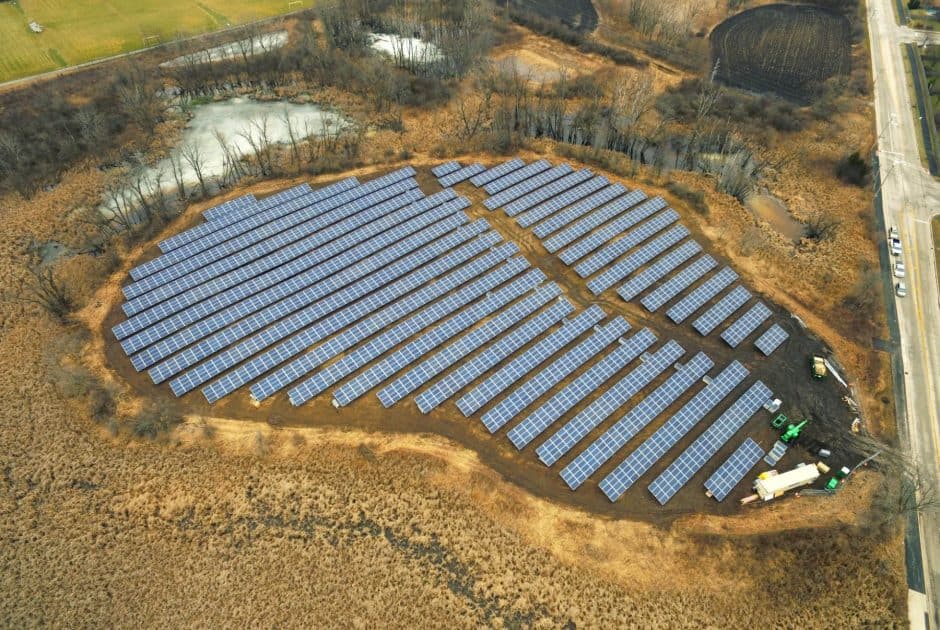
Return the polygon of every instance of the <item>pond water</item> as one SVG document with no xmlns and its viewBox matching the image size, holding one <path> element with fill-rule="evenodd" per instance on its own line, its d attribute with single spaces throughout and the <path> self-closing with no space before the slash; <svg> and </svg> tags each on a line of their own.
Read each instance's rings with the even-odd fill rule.
<svg viewBox="0 0 940 630">
<path fill-rule="evenodd" d="M 775 197 L 768 194 L 755 194 L 748 197 L 745 205 L 754 215 L 764 220 L 776 231 L 796 244 L 804 235 L 805 225 L 792 217 L 785 204 Z"/>
<path fill-rule="evenodd" d="M 433 43 L 412 37 L 405 37 L 394 34 L 387 34 L 375 33 L 370 35 L 370 47 L 374 50 L 391 56 L 397 59 L 415 62 L 427 63 L 441 60 L 443 55 L 440 49 Z"/>
<path fill-rule="evenodd" d="M 286 30 L 262 34 L 256 37 L 231 42 L 178 57 L 160 64 L 160 67 L 170 67 L 236 58 L 244 54 L 253 55 L 282 47 L 288 42 L 288 34 Z"/>
</svg>

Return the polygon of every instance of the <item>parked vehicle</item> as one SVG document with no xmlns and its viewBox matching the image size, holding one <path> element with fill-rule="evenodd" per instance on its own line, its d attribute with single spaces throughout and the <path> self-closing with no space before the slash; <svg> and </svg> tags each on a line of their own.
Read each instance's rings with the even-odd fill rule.
<svg viewBox="0 0 940 630">
<path fill-rule="evenodd" d="M 898 278 L 904 278 L 906 273 L 905 265 L 904 265 L 903 261 L 899 260 L 894 264 L 894 276 Z"/>
<path fill-rule="evenodd" d="M 895 286 L 896 293 L 898 297 L 906 297 L 907 293 L 906 285 L 903 281 L 899 281 Z"/>
<path fill-rule="evenodd" d="M 889 243 L 890 245 L 891 253 L 895 256 L 902 256 L 902 245 L 900 240 L 896 238 L 892 238 Z"/>
<path fill-rule="evenodd" d="M 900 235 L 897 226 L 891 226 L 889 229 L 889 239 L 900 239 Z"/>
</svg>

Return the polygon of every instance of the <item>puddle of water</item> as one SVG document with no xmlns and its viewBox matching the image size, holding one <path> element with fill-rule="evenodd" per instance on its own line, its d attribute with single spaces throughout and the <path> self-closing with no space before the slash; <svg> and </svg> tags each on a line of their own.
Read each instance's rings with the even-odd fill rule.
<svg viewBox="0 0 940 630">
<path fill-rule="evenodd" d="M 791 215 L 783 202 L 771 195 L 765 194 L 755 194 L 748 197 L 745 205 L 754 215 L 764 220 L 776 231 L 796 244 L 803 237 L 805 228 L 804 224 L 794 219 Z"/>
<path fill-rule="evenodd" d="M 183 65 L 207 63 L 240 57 L 244 54 L 251 56 L 282 47 L 288 42 L 288 31 L 278 31 L 270 33 L 264 33 L 257 37 L 240 40 L 213 47 L 175 58 L 169 61 L 160 64 L 160 67 L 175 67 Z"/>
<path fill-rule="evenodd" d="M 370 35 L 370 47 L 374 50 L 391 56 L 397 60 L 404 62 L 417 63 L 429 63 L 439 61 L 444 58 L 442 52 L 435 44 L 412 37 L 405 37 L 394 34 L 387 34 L 375 33 Z"/>
<path fill-rule="evenodd" d="M 50 264 L 62 257 L 73 253 L 71 249 L 65 245 L 56 241 L 47 241 L 36 246 L 36 251 L 39 256 L 42 264 Z"/>
</svg>

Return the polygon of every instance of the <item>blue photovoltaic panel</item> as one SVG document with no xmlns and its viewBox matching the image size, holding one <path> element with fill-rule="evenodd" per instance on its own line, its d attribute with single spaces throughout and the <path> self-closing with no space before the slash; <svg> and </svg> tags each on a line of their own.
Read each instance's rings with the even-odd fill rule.
<svg viewBox="0 0 940 630">
<path fill-rule="evenodd" d="M 678 213 L 671 208 L 664 212 L 646 221 L 625 234 L 614 234 L 612 238 L 620 236 L 577 264 L 574 268 L 580 277 L 585 278 L 595 273 L 631 249 L 641 244 L 669 226 L 678 219 Z M 579 247 L 582 243 L 576 243 L 572 248 L 568 248 L 564 253 Z M 684 228 L 683 226 L 679 225 L 673 227 Z"/>
<path fill-rule="evenodd" d="M 725 267 L 703 283 L 669 309 L 666 314 L 676 324 L 681 323 L 733 282 L 737 279 L 737 275 L 732 269 Z"/>
<path fill-rule="evenodd" d="M 475 281 L 460 291 L 466 291 L 484 281 L 475 279 L 517 252 L 517 248 L 511 243 L 504 243 L 423 287 L 365 321 L 373 321 L 384 332 L 377 337 L 345 353 L 339 360 L 320 370 L 288 392 L 291 401 L 295 406 L 304 403 L 363 366 L 398 340 L 406 338 L 409 332 L 430 319 L 433 312 L 438 319 L 446 314 L 445 302 L 455 302 L 455 293 L 417 315 L 413 313 L 454 289 L 474 279 Z M 323 364 L 345 350 L 346 336 L 355 333 L 354 329 L 349 329 L 329 342 L 314 350 L 310 362 Z M 273 393 L 273 387 L 265 387 L 266 378 L 251 387 L 252 398 L 260 401 Z M 484 242 L 484 238 L 498 233 L 490 232 L 471 243 Z M 497 282 L 490 280 L 490 287 Z M 395 320 L 402 320 L 393 326 Z M 480 294 L 486 289 L 481 287 Z M 357 334 L 354 338 L 361 339 Z"/>
<path fill-rule="evenodd" d="M 483 203 L 486 208 L 493 210 L 503 205 L 515 200 L 572 172 L 571 167 L 567 164 L 562 164 L 518 183 L 486 199 Z"/>
<path fill-rule="evenodd" d="M 624 223 L 629 223 L 628 227 L 666 206 L 665 201 L 659 198 L 648 207 L 645 203 L 629 213 L 625 211 L 646 200 L 646 194 L 639 189 L 620 197 L 626 190 L 622 185 L 616 184 L 593 195 L 582 203 L 589 206 L 582 209 L 591 213 L 580 218 L 544 241 L 544 245 L 549 252 L 554 253 L 595 229 L 623 214 L 622 221 L 618 221 L 618 226 Z M 548 232 L 541 234 L 542 226 L 538 225 L 533 232 L 540 236 L 547 236 Z M 578 216 L 581 216 L 581 204 L 577 204 Z"/>
<path fill-rule="evenodd" d="M 592 305 L 535 344 L 519 356 L 514 359 L 462 397 L 455 403 L 465 416 L 474 413 L 484 405 L 576 338 L 601 321 L 606 316 L 598 305 Z"/>
<path fill-rule="evenodd" d="M 570 303 L 562 298 L 543 311 L 537 314 L 452 371 L 416 397 L 415 401 L 421 413 L 427 413 L 445 401 L 478 377 L 563 318 L 574 310 Z"/>
<path fill-rule="evenodd" d="M 188 229 L 187 229 L 165 239 L 158 243 L 158 247 L 164 254 L 182 245 L 213 231 L 219 229 L 228 223 L 221 221 L 205 221 Z M 220 208 L 231 208 L 235 209 L 246 206 L 254 205 L 256 201 L 252 195 L 247 195 L 221 204 Z M 310 190 L 309 185 L 302 185 L 306 188 L 306 192 Z"/>
<path fill-rule="evenodd" d="M 439 178 L 461 169 L 460 163 L 456 161 L 448 161 L 448 162 L 438 165 L 432 168 L 431 171 L 434 176 Z"/>
<path fill-rule="evenodd" d="M 413 364 L 422 357 L 458 334 L 470 328 L 482 320 L 532 289 L 545 280 L 545 275 L 539 269 L 533 269 L 490 294 L 485 298 L 461 310 L 447 320 L 425 332 L 361 374 L 334 393 L 334 398 L 341 404 L 346 404 L 377 384 L 386 380 Z"/>
<path fill-rule="evenodd" d="M 333 377 L 334 382 L 357 370 L 387 351 L 452 314 L 527 268 L 529 263 L 523 258 L 517 257 L 431 305 L 352 352 L 335 365 L 328 368 L 324 372 Z M 393 370 L 392 375 L 399 370 L 382 360 L 334 391 L 334 405 L 346 405 L 352 402 L 388 378 L 388 370 Z M 470 317 L 476 317 L 479 312 L 492 312 L 494 300 L 498 298 L 498 292 L 493 300 L 483 300 L 468 307 Z M 293 405 L 302 404 L 302 397 L 295 398 L 291 389 L 291 400 Z M 416 346 L 412 351 L 403 351 L 403 359 L 406 366 L 409 359 L 405 355 L 419 350 Z M 398 352 L 386 358 L 393 360 Z M 515 248 L 514 244 L 508 243 L 504 246 Z"/>
<path fill-rule="evenodd" d="M 580 199 L 582 190 L 597 190 L 586 197 L 576 202 L 567 202 L 571 205 L 537 224 L 533 229 L 533 233 L 538 237 L 543 239 L 597 208 L 626 193 L 627 189 L 620 184 L 610 185 L 606 178 L 597 176 L 570 192 L 570 196 L 579 195 L 576 199 Z M 534 221 L 530 221 L 527 213 L 518 217 L 517 222 L 524 227 L 531 225 Z M 552 203 L 553 199 L 546 203 Z"/>
<path fill-rule="evenodd" d="M 223 217 L 227 214 L 240 208 L 248 207 L 254 204 L 256 200 L 254 196 L 249 194 L 217 205 L 204 211 L 203 215 L 205 219 L 219 218 Z M 211 211 L 211 216 L 208 215 Z"/>
<path fill-rule="evenodd" d="M 649 490 L 661 505 L 665 505 L 691 478 L 774 394 L 761 381 L 757 381 L 707 429 L 662 473 L 650 484 Z"/>
<path fill-rule="evenodd" d="M 749 300 L 751 296 L 750 292 L 742 286 L 738 286 L 722 298 L 692 323 L 693 328 L 702 335 L 707 335 Z"/>
<path fill-rule="evenodd" d="M 633 251 L 624 258 L 616 262 L 587 283 L 588 288 L 597 296 L 657 256 L 689 235 L 688 229 L 681 225 L 677 225 Z"/>
<path fill-rule="evenodd" d="M 384 308 L 287 364 L 251 386 L 251 395 L 254 400 L 261 401 L 318 367 L 341 352 L 355 345 L 431 299 L 432 288 L 427 284 L 419 290 Z M 435 285 L 441 282 L 448 282 L 448 278 L 436 278 L 481 253 L 501 240 L 498 234 L 492 231 L 461 246 L 432 262 L 422 271 L 432 278 L 428 282 Z M 461 229 L 476 228 L 476 222 Z"/>
<path fill-rule="evenodd" d="M 618 295 L 626 301 L 631 301 L 655 282 L 669 273 L 696 254 L 701 251 L 701 246 L 694 241 L 688 241 L 667 253 L 622 285 L 617 291 Z"/>
<path fill-rule="evenodd" d="M 508 204 L 504 208 L 504 212 L 509 216 L 516 216 L 523 212 L 531 210 L 535 206 L 566 191 L 570 188 L 584 182 L 593 176 L 592 171 L 586 170 L 576 171 L 558 179 L 545 186 L 538 188 Z"/>
<path fill-rule="evenodd" d="M 686 351 L 674 341 L 669 342 L 644 360 L 628 374 L 565 424 L 536 449 L 539 459 L 548 466 L 553 465 L 573 447 L 610 416 L 651 382 L 669 366 L 675 363 Z M 650 395 L 645 398 L 640 406 L 657 397 L 657 393 L 675 380 L 680 372 L 678 372 Z M 587 452 L 596 452 L 596 447 L 592 446 L 594 450 L 590 448 L 576 458 L 566 470 L 583 462 Z M 627 417 L 603 435 L 601 439 L 593 444 L 604 443 L 605 438 L 618 426 L 623 424 L 634 412 L 630 412 Z M 598 466 L 603 460 L 598 457 L 592 457 L 590 461 L 597 461 Z M 593 472 L 586 472 L 585 477 Z"/>
<path fill-rule="evenodd" d="M 670 405 L 674 402 L 708 371 L 714 364 L 704 353 L 699 353 L 685 365 L 680 367 L 663 383 L 641 401 L 622 418 L 614 424 L 575 458 L 559 474 L 571 489 L 576 489 Z M 553 462 L 562 454 L 558 453 Z"/>
<path fill-rule="evenodd" d="M 672 299 L 712 269 L 717 266 L 717 262 L 709 255 L 704 255 L 685 267 L 643 298 L 640 303 L 650 312 L 655 312 L 667 302 Z"/>
<path fill-rule="evenodd" d="M 537 288 L 532 294 L 510 306 L 476 328 L 468 332 L 423 361 L 378 392 L 378 397 L 384 407 L 389 407 L 451 366 L 522 319 L 528 316 L 562 293 L 560 287 L 553 282 Z"/>
<path fill-rule="evenodd" d="M 723 500 L 764 455 L 763 449 L 749 436 L 709 478 L 704 485 L 707 491 L 719 502 Z"/>
<path fill-rule="evenodd" d="M 736 347 L 772 314 L 769 308 L 762 302 L 757 302 L 725 330 L 721 333 L 721 337 L 730 347 Z"/>
<path fill-rule="evenodd" d="M 763 333 L 755 342 L 754 346 L 765 355 L 768 356 L 778 348 L 788 337 L 788 333 L 781 328 L 778 324 L 774 324 Z"/>
<path fill-rule="evenodd" d="M 594 334 L 571 349 L 514 390 L 492 409 L 482 416 L 482 420 L 487 429 L 493 434 L 524 409 L 588 361 L 630 329 L 630 325 L 621 317 L 617 317 L 605 325 L 595 329 Z"/>
<path fill-rule="evenodd" d="M 622 235 L 625 231 L 634 226 L 641 221 L 650 217 L 665 205 L 664 201 L 659 197 L 649 200 L 626 212 L 621 213 L 614 219 L 566 248 L 558 256 L 566 265 L 571 265 L 603 245 Z M 678 214 L 670 208 L 658 216 L 651 219 L 648 223 L 660 220 L 664 217 L 669 217 L 671 222 L 677 220 Z M 619 199 L 610 206 L 621 205 Z M 555 237 L 561 237 L 567 230 L 560 233 Z"/>
<path fill-rule="evenodd" d="M 748 372 L 739 362 L 734 361 L 713 379 L 684 405 L 635 450 L 627 456 L 624 461 L 601 481 L 600 487 L 611 501 L 615 501 L 644 474 L 671 448 L 714 408 L 723 399 L 744 380 Z"/>
<path fill-rule="evenodd" d="M 525 166 L 525 162 L 517 157 L 513 159 L 491 168 L 471 178 L 470 182 L 474 187 L 479 187 L 494 181 L 504 176 Z"/>
<path fill-rule="evenodd" d="M 506 434 L 517 449 L 523 448 L 574 406 L 590 394 L 596 391 L 599 387 L 643 352 L 655 341 L 655 335 L 648 329 L 644 328 L 625 342 L 621 342 L 617 347 L 541 405 Z"/>
<path fill-rule="evenodd" d="M 218 228 L 236 221 L 240 221 L 255 214 L 264 213 L 291 200 L 314 192 L 313 188 L 307 183 L 301 184 L 275 193 L 253 203 L 230 208 L 222 212 L 220 208 L 211 208 L 203 212 L 203 218 L 207 223 L 214 224 Z M 357 179 L 351 186 L 344 184 L 326 192 L 327 197 L 338 192 L 360 185 Z"/>
<path fill-rule="evenodd" d="M 525 211 L 516 218 L 516 223 L 522 227 L 529 227 L 535 223 L 549 216 L 591 194 L 607 186 L 610 182 L 603 176 L 594 176 L 586 181 L 549 199 L 538 205 Z M 562 220 L 558 214 L 552 219 Z M 560 227 L 574 218 L 560 223 Z M 577 174 L 586 171 L 579 171 Z"/>
<path fill-rule="evenodd" d="M 546 160 L 543 159 L 510 172 L 485 184 L 484 189 L 487 194 L 492 195 L 496 194 L 528 178 L 530 178 L 550 168 L 551 164 Z"/>
<path fill-rule="evenodd" d="M 444 187 L 452 186 L 486 170 L 483 164 L 475 163 L 446 175 L 438 179 L 439 184 Z"/>
</svg>

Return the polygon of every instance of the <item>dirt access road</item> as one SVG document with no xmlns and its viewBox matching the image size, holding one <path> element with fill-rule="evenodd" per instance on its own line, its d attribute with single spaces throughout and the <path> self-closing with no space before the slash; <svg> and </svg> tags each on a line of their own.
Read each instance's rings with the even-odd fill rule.
<svg viewBox="0 0 940 630">
<path fill-rule="evenodd" d="M 886 224 L 899 226 L 905 252 L 908 298 L 895 298 L 904 371 L 906 421 L 898 422 L 902 443 L 933 479 L 940 480 L 940 350 L 940 305 L 930 221 L 940 207 L 940 186 L 921 165 L 918 141 L 901 45 L 910 40 L 911 30 L 897 26 L 892 0 L 869 0 L 868 19 L 874 81 L 881 193 Z M 919 526 L 926 585 L 926 598 L 912 590 L 909 597 L 912 627 L 926 627 L 931 617 L 935 628 L 940 620 L 940 535 L 940 515 L 919 514 Z"/>
</svg>

